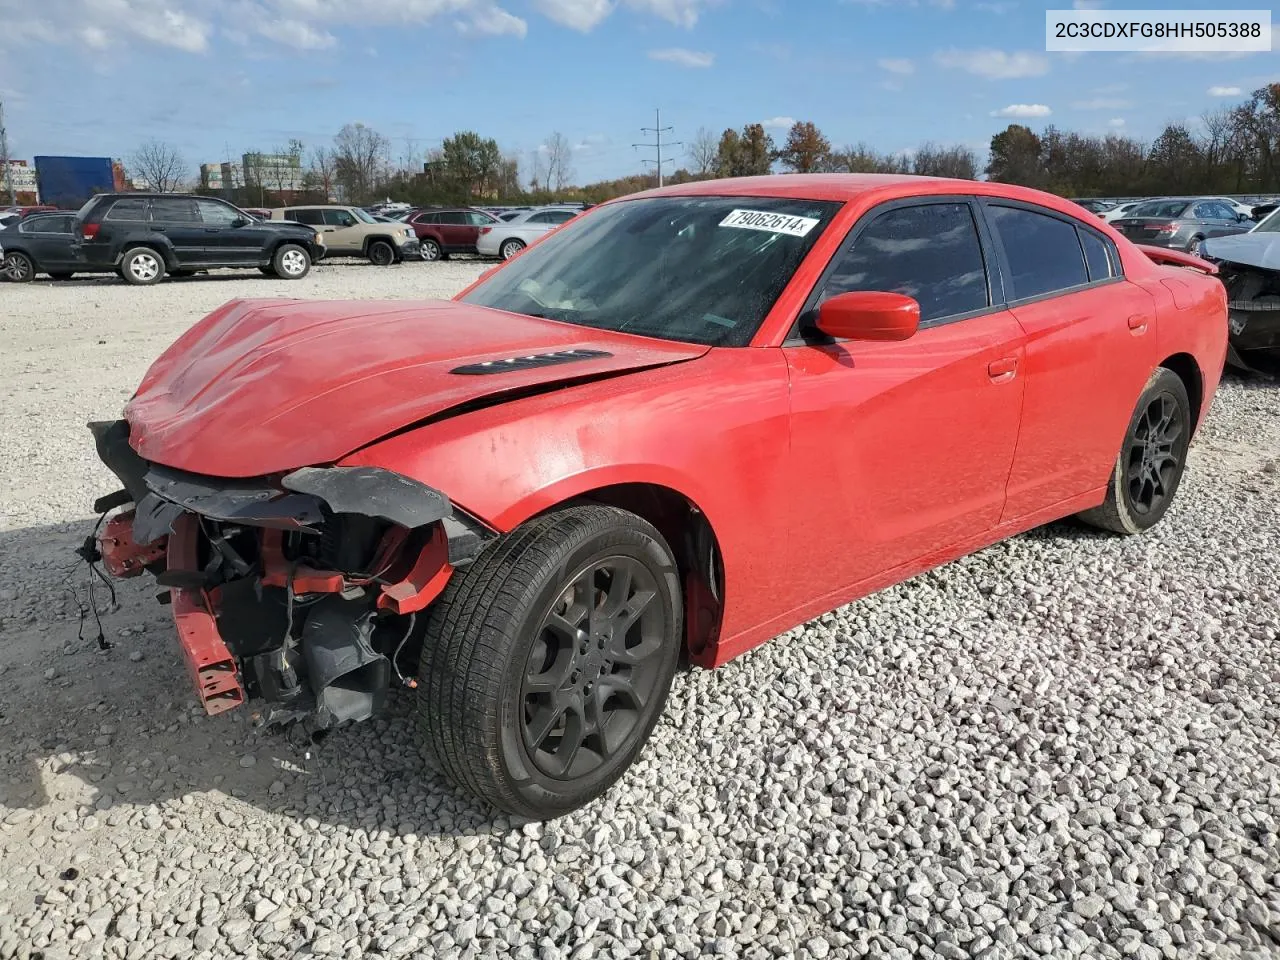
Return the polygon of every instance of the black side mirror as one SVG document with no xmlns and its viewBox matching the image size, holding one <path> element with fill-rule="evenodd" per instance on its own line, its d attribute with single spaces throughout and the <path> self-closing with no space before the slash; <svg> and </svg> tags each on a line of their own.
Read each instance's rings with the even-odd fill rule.
<svg viewBox="0 0 1280 960">
<path fill-rule="evenodd" d="M 235 228 L 242 227 L 252 222 L 248 217 L 240 216 L 233 220 L 231 226 Z"/>
</svg>

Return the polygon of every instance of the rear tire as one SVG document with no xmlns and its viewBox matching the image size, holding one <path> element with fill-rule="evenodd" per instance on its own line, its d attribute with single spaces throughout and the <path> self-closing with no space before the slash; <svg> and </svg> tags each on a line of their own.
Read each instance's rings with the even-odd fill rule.
<svg viewBox="0 0 1280 960">
<path fill-rule="evenodd" d="M 272 269 L 276 276 L 286 280 L 299 280 L 307 275 L 311 267 L 311 258 L 305 249 L 298 244 L 286 243 L 277 249 L 272 260 Z"/>
<path fill-rule="evenodd" d="M 518 254 L 525 248 L 526 244 L 522 241 L 518 239 L 513 238 L 505 241 L 501 244 L 499 251 L 501 259 L 505 261 L 510 259 Z"/>
<path fill-rule="evenodd" d="M 162 280 L 165 275 L 165 266 L 163 258 L 160 253 L 151 247 L 137 246 L 126 250 L 120 263 L 120 274 L 126 282 L 135 285 L 152 285 Z"/>
<path fill-rule="evenodd" d="M 369 245 L 367 252 L 368 259 L 373 264 L 379 266 L 388 266 L 395 262 L 395 252 L 390 243 L 384 240 L 376 240 Z"/>
<path fill-rule="evenodd" d="M 1123 535 L 1134 535 L 1151 528 L 1162 518 L 1173 501 L 1184 471 L 1193 423 L 1187 391 L 1180 377 L 1169 369 L 1160 367 L 1153 372 L 1141 394 L 1107 485 L 1107 497 L 1103 504 L 1079 514 L 1079 519 L 1092 526 Z"/>
<path fill-rule="evenodd" d="M 36 273 L 34 262 L 26 254 L 16 251 L 5 254 L 3 262 L 5 276 L 9 281 L 17 283 L 26 283 L 34 279 Z"/>
<path fill-rule="evenodd" d="M 436 765 L 455 786 L 510 814 L 543 820 L 567 814 L 606 792 L 630 766 L 647 741 L 664 708 L 681 649 L 682 603 L 677 567 L 662 536 L 644 519 L 609 506 L 577 506 L 535 519 L 492 544 L 468 567 L 455 576 L 429 614 L 421 658 L 422 691 L 417 711 L 425 745 Z"/>
</svg>

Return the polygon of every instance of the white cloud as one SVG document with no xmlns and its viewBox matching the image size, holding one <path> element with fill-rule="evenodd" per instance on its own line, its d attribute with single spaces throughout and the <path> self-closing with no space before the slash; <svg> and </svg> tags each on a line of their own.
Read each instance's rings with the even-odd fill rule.
<svg viewBox="0 0 1280 960">
<path fill-rule="evenodd" d="M 1114 129 L 1122 129 L 1126 124 L 1126 120 L 1123 118 L 1113 118 L 1108 122 L 1108 126 Z"/>
<path fill-rule="evenodd" d="M 328 32 L 319 30 L 299 20 L 287 19 L 269 19 L 255 24 L 257 33 L 266 38 L 298 50 L 317 50 L 330 48 L 336 45 L 336 38 Z"/>
<path fill-rule="evenodd" d="M 689 29 L 696 25 L 700 12 L 700 7 L 704 5 L 705 0 L 625 0 L 628 6 L 639 12 L 651 14 L 678 26 Z"/>
<path fill-rule="evenodd" d="M 467 19 L 458 21 L 457 26 L 458 30 L 465 35 L 494 36 L 513 36 L 523 39 L 527 34 L 527 21 L 498 7 L 485 7 L 475 12 Z"/>
<path fill-rule="evenodd" d="M 1103 9 L 1106 5 L 1105 0 L 1073 0 L 1073 8 L 1077 10 L 1094 10 Z"/>
<path fill-rule="evenodd" d="M 1047 105 L 1039 104 L 1013 104 L 992 112 L 991 116 L 1001 118 L 1014 118 L 1021 119 L 1042 118 L 1052 115 L 1052 110 Z"/>
<path fill-rule="evenodd" d="M 878 65 L 887 72 L 903 76 L 910 75 L 915 72 L 915 65 L 911 60 L 903 58 L 886 58 L 878 60 Z"/>
<path fill-rule="evenodd" d="M 535 5 L 542 14 L 557 23 L 581 32 L 589 32 L 609 16 L 613 8 L 611 0 L 535 0 Z"/>
<path fill-rule="evenodd" d="M 95 26 L 87 26 L 81 29 L 80 34 L 81 39 L 87 46 L 97 49 L 102 49 L 110 46 L 110 39 L 104 30 Z"/>
<path fill-rule="evenodd" d="M 1037 53 L 1021 51 L 1009 52 L 993 49 L 963 50 L 954 49 L 940 52 L 935 56 L 936 62 L 943 67 L 962 70 L 989 79 L 1010 79 L 1040 76 L 1046 74 L 1050 67 L 1048 59 Z"/>
<path fill-rule="evenodd" d="M 715 58 L 714 53 L 690 50 L 682 48 L 665 48 L 648 51 L 648 57 L 653 60 L 673 63 L 687 68 L 710 68 L 714 63 Z"/>
<path fill-rule="evenodd" d="M 1215 86 L 1210 87 L 1207 92 L 1210 97 L 1237 97 L 1243 95 L 1243 89 L 1237 86 Z"/>
<path fill-rule="evenodd" d="M 1131 101 L 1115 98 L 1100 97 L 1091 99 L 1071 102 L 1072 109 L 1079 110 L 1116 110 L 1129 108 L 1133 105 Z"/>
<path fill-rule="evenodd" d="M 773 129 L 787 129 L 793 126 L 796 122 L 794 118 L 790 116 L 776 116 L 762 122 L 762 127 Z"/>
</svg>

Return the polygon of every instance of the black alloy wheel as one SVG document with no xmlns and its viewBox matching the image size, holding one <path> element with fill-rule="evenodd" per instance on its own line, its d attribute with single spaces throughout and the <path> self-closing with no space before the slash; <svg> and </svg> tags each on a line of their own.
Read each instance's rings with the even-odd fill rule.
<svg viewBox="0 0 1280 960">
<path fill-rule="evenodd" d="M 528 657 L 521 690 L 523 744 L 536 768 L 556 779 L 577 779 L 607 763 L 637 728 L 664 677 L 663 662 L 665 619 L 654 574 L 636 558 L 619 555 L 596 560 L 573 576 L 542 619 Z"/>
</svg>

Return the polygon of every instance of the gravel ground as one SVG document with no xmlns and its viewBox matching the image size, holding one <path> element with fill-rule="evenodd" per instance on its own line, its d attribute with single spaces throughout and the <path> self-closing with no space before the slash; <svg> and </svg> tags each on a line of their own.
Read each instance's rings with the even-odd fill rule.
<svg viewBox="0 0 1280 960">
<path fill-rule="evenodd" d="M 242 711 L 205 719 L 189 692 L 166 611 L 137 580 L 120 589 L 121 610 L 103 618 L 111 649 L 98 650 L 91 626 L 79 640 L 73 588 L 84 598 L 84 568 L 71 572 L 71 551 L 89 530 L 89 502 L 114 486 L 95 458 L 84 421 L 114 416 L 154 355 L 199 315 L 232 296 L 411 297 L 449 295 L 480 271 L 476 263 L 322 266 L 300 284 L 234 275 L 135 289 L 110 280 L 0 288 L 0 957 L 521 957 L 984 957 L 1268 957 L 1280 955 L 1280 667 L 1280 386 L 1227 379 L 1172 512 L 1154 532 L 1126 541 L 1061 524 L 1020 537 L 816 620 L 720 670 L 679 675 L 667 713 L 640 762 L 604 800 L 551 825 L 510 823 L 456 795 L 421 763 L 404 695 L 389 718 L 337 733 L 315 747 L 251 729 Z"/>
</svg>

